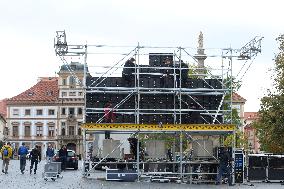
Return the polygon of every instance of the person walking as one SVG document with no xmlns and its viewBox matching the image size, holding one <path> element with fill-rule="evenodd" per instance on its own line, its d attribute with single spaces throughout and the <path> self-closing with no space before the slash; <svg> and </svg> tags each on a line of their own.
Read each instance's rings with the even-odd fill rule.
<svg viewBox="0 0 284 189">
<path fill-rule="evenodd" d="M 21 147 L 18 149 L 18 153 L 20 160 L 20 170 L 22 174 L 24 174 L 26 163 L 26 157 L 28 153 L 28 151 L 27 147 L 26 147 L 24 142 L 23 142 Z"/>
<path fill-rule="evenodd" d="M 61 162 L 61 169 L 64 170 L 66 169 L 67 153 L 68 153 L 67 150 L 66 146 L 64 144 L 59 151 L 59 155 Z"/>
<path fill-rule="evenodd" d="M 1 148 L 1 153 L 3 162 L 2 167 L 2 172 L 6 174 L 8 174 L 8 168 L 10 160 L 11 159 L 13 150 L 11 146 L 10 142 L 9 142 Z"/>
<path fill-rule="evenodd" d="M 30 158 L 31 162 L 30 169 L 30 173 L 31 175 L 32 171 L 34 165 L 34 174 L 36 174 L 37 168 L 38 163 L 41 161 L 41 154 L 39 150 L 37 144 L 32 150 L 30 153 Z"/>
<path fill-rule="evenodd" d="M 54 150 L 51 144 L 49 144 L 47 149 L 46 152 L 46 156 L 47 162 L 52 162 L 52 159 L 54 155 L 55 155 Z"/>
</svg>

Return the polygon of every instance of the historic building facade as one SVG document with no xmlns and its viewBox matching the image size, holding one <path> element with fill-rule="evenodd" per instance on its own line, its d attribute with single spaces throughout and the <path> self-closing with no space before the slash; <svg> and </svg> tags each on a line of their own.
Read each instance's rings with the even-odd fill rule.
<svg viewBox="0 0 284 189">
<path fill-rule="evenodd" d="M 47 77 L 39 78 L 39 81 L 34 86 L 20 94 L 7 100 L 7 125 L 9 132 L 9 139 L 16 151 L 23 141 L 30 149 L 35 145 L 41 146 L 43 157 L 49 143 L 53 145 L 56 149 L 60 149 L 61 145 L 66 145 L 68 149 L 75 150 L 79 154 L 83 154 L 83 140 L 81 126 L 84 121 L 84 105 L 85 103 L 82 83 L 84 75 L 84 67 L 82 64 L 72 62 L 67 69 L 66 65 L 62 65 L 57 75 L 60 77 Z M 70 67 L 73 73 L 69 72 Z M 89 141 L 93 138 L 88 137 Z"/>
<path fill-rule="evenodd" d="M 58 78 L 54 77 L 39 78 L 39 81 L 34 86 L 20 94 L 11 98 L 7 100 L 7 125 L 9 132 L 9 140 L 12 144 L 12 145 L 16 151 L 20 145 L 25 142 L 28 147 L 31 148 L 35 145 L 37 145 L 44 151 L 47 147 L 48 143 L 54 144 L 52 145 L 56 147 L 57 127 L 57 116 L 58 110 L 57 106 L 58 90 Z"/>
<path fill-rule="evenodd" d="M 76 63 L 72 62 L 70 65 L 70 69 L 72 70 L 72 75 L 65 65 L 63 65 L 58 73 L 59 77 L 58 84 L 59 89 L 58 104 L 58 129 L 59 133 L 58 134 L 57 141 L 59 145 L 67 145 L 67 148 L 72 149 L 81 154 L 83 153 L 83 140 L 81 126 L 84 121 L 84 103 L 85 105 L 83 90 L 84 66 L 83 64 Z"/>
</svg>

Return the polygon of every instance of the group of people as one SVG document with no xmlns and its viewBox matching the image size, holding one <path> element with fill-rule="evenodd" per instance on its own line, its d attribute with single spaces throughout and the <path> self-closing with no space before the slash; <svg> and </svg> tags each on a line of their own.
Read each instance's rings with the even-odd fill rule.
<svg viewBox="0 0 284 189">
<path fill-rule="evenodd" d="M 24 142 L 23 141 L 22 146 L 19 147 L 18 151 L 18 155 L 20 162 L 20 170 L 22 174 L 24 174 L 26 165 L 27 156 L 29 155 L 29 159 L 31 162 L 29 171 L 31 175 L 33 171 L 35 175 L 36 174 L 38 162 L 39 164 L 41 160 L 41 152 L 39 146 L 37 145 L 29 152 L 27 147 L 26 147 Z M 12 159 L 13 151 L 10 141 L 1 148 L 1 153 L 3 162 L 2 167 L 2 172 L 6 174 L 8 174 L 8 168 L 10 160 Z M 54 155 L 54 150 L 51 145 L 50 143 L 49 145 L 46 152 L 46 156 L 48 161 L 52 161 L 52 159 Z"/>
<path fill-rule="evenodd" d="M 224 147 L 219 157 L 219 170 L 217 175 L 216 184 L 221 184 L 223 174 L 227 174 L 228 180 L 229 185 L 232 185 L 231 164 L 233 160 L 228 151 L 227 147 Z M 2 172 L 6 174 L 8 174 L 8 168 L 11 157 L 12 159 L 13 150 L 9 141 L 1 149 L 1 153 L 3 161 L 2 168 Z M 41 161 L 41 153 L 39 148 L 36 144 L 35 146 L 31 151 L 29 155 L 29 159 L 31 160 L 30 169 L 30 174 L 32 174 L 32 170 L 34 169 L 34 174 L 36 174 L 37 168 L 38 163 Z M 18 149 L 18 153 L 20 161 L 20 170 L 22 174 L 24 174 L 26 163 L 27 156 L 29 152 L 27 147 L 26 147 L 24 142 L 23 142 L 21 147 Z M 68 154 L 67 149 L 65 145 L 63 145 L 59 151 L 59 155 L 61 163 L 61 167 L 64 171 L 66 167 L 67 156 Z M 46 158 L 48 162 L 51 162 L 53 157 L 55 154 L 54 150 L 51 144 L 49 144 L 47 149 L 46 152 Z"/>
</svg>

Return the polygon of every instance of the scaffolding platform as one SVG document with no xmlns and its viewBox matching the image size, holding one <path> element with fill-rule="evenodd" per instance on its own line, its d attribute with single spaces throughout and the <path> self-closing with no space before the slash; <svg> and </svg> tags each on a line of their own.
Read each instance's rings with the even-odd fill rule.
<svg viewBox="0 0 284 189">
<path fill-rule="evenodd" d="M 102 124 L 94 123 L 87 123 L 82 125 L 82 128 L 87 130 L 98 131 L 107 131 L 105 130 L 113 131 L 117 130 L 124 131 L 216 131 L 233 132 L 235 129 L 235 125 L 231 124 L 112 124 L 100 123 Z"/>
</svg>

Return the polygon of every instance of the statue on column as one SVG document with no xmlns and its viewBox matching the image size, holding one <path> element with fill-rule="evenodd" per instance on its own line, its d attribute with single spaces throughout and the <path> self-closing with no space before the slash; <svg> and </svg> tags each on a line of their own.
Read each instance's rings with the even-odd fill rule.
<svg viewBox="0 0 284 189">
<path fill-rule="evenodd" d="M 200 31 L 198 39 L 198 49 L 203 49 L 203 33 Z"/>
</svg>

